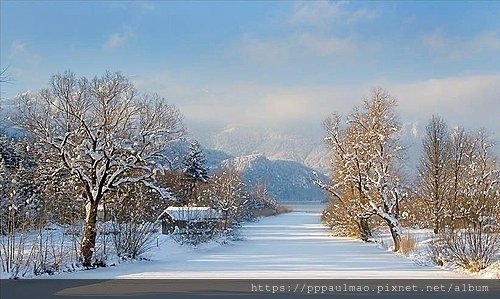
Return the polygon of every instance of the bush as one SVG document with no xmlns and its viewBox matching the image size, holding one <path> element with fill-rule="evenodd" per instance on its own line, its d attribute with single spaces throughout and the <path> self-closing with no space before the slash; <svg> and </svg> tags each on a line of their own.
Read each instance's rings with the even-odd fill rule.
<svg viewBox="0 0 500 299">
<path fill-rule="evenodd" d="M 176 227 L 174 231 L 171 235 L 171 238 L 178 243 L 182 245 L 186 244 L 187 245 L 196 246 L 202 243 L 208 242 L 218 236 L 222 231 L 217 223 L 212 223 L 208 222 L 201 225 L 198 223 L 191 223 L 182 228 Z M 230 228 L 227 230 L 231 230 Z"/>
<path fill-rule="evenodd" d="M 154 222 L 145 222 L 139 223 L 135 222 L 127 223 L 117 223 L 115 222 L 112 224 L 113 230 L 112 238 L 116 253 L 120 258 L 130 258 L 134 259 L 137 258 L 151 249 L 154 245 L 155 236 L 158 230 Z"/>
<path fill-rule="evenodd" d="M 406 255 L 407 254 L 412 251 L 416 248 L 416 242 L 412 235 L 409 233 L 405 234 L 407 235 L 402 236 L 400 246 L 400 252 Z"/>
<path fill-rule="evenodd" d="M 472 272 L 477 272 L 489 266 L 495 257 L 499 252 L 500 240 L 496 232 L 484 229 L 481 225 L 467 227 L 467 228 L 456 231 L 448 230 L 441 234 L 439 239 L 433 242 L 431 246 L 431 252 L 434 260 L 438 265 L 444 262 L 448 262 L 467 269 Z"/>
<path fill-rule="evenodd" d="M 339 204 L 329 204 L 325 209 L 322 214 L 322 222 L 332 230 L 332 235 L 337 236 L 341 236 L 357 238 L 361 238 L 360 230 L 357 222 L 352 219 L 345 210 L 340 207 Z"/>
<path fill-rule="evenodd" d="M 277 213 L 278 214 L 289 213 L 293 211 L 293 209 L 291 207 L 283 205 L 278 205 L 276 209 Z"/>
</svg>

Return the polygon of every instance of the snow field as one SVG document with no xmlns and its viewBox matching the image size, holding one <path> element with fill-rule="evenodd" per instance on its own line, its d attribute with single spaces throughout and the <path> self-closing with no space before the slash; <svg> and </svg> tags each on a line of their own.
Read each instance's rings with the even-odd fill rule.
<svg viewBox="0 0 500 299">
<path fill-rule="evenodd" d="M 54 278 L 90 278 L 94 279 L 131 278 L 163 279 L 168 278 L 186 279 L 193 278 L 260 278 L 264 279 L 275 278 L 295 278 L 299 279 L 320 278 L 328 279 L 369 278 L 377 279 L 394 278 L 419 278 L 423 279 L 434 278 L 470 278 L 470 276 L 428 265 L 417 264 L 412 260 L 384 249 L 378 244 L 368 244 L 357 240 L 330 236 L 328 229 L 321 224 L 319 212 L 294 212 L 265 218 L 257 222 L 245 224 L 241 230 L 242 239 L 222 245 L 215 243 L 205 244 L 197 248 L 191 248 L 174 243 L 168 236 L 160 236 L 159 246 L 149 253 L 150 261 L 138 261 L 105 268 L 55 275 Z"/>
</svg>

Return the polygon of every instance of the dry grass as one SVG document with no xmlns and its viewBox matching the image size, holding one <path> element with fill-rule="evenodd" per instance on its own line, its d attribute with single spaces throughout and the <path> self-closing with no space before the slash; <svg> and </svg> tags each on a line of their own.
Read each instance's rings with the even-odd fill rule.
<svg viewBox="0 0 500 299">
<path fill-rule="evenodd" d="M 289 213 L 293 211 L 293 209 L 291 207 L 283 205 L 278 205 L 276 210 L 277 212 L 277 214 Z"/>
<path fill-rule="evenodd" d="M 402 236 L 401 241 L 400 248 L 400 252 L 406 255 L 407 254 L 414 250 L 416 247 L 416 242 L 413 236 L 409 233 L 405 234 L 407 235 Z"/>
<path fill-rule="evenodd" d="M 266 217 L 276 215 L 277 213 L 274 209 L 266 208 L 262 209 L 254 210 L 251 211 L 253 217 L 257 218 L 260 217 Z"/>
<path fill-rule="evenodd" d="M 291 207 L 282 205 L 278 205 L 275 209 L 267 208 L 256 210 L 251 211 L 253 217 L 266 217 L 271 216 L 292 212 L 293 210 Z"/>
</svg>

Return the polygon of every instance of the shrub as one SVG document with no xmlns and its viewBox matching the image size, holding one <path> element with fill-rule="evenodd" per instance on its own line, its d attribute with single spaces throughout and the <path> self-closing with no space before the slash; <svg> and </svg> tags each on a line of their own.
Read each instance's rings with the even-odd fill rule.
<svg viewBox="0 0 500 299">
<path fill-rule="evenodd" d="M 444 261 L 449 262 L 473 272 L 477 272 L 489 266 L 499 251 L 500 244 L 500 240 L 497 233 L 486 229 L 480 225 L 472 226 L 456 231 L 448 230 L 442 233 L 437 241 L 433 242 L 431 250 L 433 258 L 438 264 Z"/>
<path fill-rule="evenodd" d="M 416 242 L 413 236 L 412 236 L 408 231 L 406 235 L 402 236 L 400 246 L 400 252 L 406 255 L 407 254 L 412 251 L 416 248 Z"/>
<path fill-rule="evenodd" d="M 186 245 L 195 246 L 209 241 L 215 238 L 223 232 L 221 229 L 220 224 L 216 223 L 207 222 L 200 225 L 200 223 L 190 223 L 182 227 L 175 227 L 175 231 L 171 234 L 171 238 L 178 243 L 182 245 Z M 229 228 L 225 231 L 230 231 L 233 229 Z"/>
<path fill-rule="evenodd" d="M 278 214 L 289 213 L 293 211 L 293 209 L 291 207 L 283 205 L 278 205 L 276 209 L 277 213 Z"/>
<path fill-rule="evenodd" d="M 337 236 L 344 236 L 348 237 L 361 238 L 359 226 L 357 222 L 337 204 L 332 203 L 326 207 L 322 214 L 322 221 L 324 224 L 332 229 L 332 235 Z"/>
<path fill-rule="evenodd" d="M 151 249 L 154 245 L 155 236 L 158 230 L 154 222 L 146 222 L 138 223 L 140 222 L 120 223 L 115 222 L 112 224 L 113 230 L 112 238 L 116 253 L 120 258 L 130 258 L 134 259 L 137 258 Z"/>
</svg>

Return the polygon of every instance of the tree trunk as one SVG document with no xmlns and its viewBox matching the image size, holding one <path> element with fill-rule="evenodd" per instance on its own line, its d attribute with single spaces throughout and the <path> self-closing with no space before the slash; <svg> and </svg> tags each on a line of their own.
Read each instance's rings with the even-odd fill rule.
<svg viewBox="0 0 500 299">
<path fill-rule="evenodd" d="M 440 228 L 439 220 L 437 217 L 434 222 L 434 228 L 433 230 L 434 234 L 438 234 L 439 232 L 439 226 Z"/>
<path fill-rule="evenodd" d="M 397 252 L 400 250 L 401 240 L 401 236 L 400 232 L 401 230 L 400 226 L 399 221 L 390 220 L 386 219 L 386 223 L 387 222 L 390 229 L 391 235 L 393 239 L 394 245 L 394 251 Z"/>
<path fill-rule="evenodd" d="M 229 216 L 227 215 L 229 214 L 228 211 L 225 211 L 224 224 L 224 231 L 228 230 L 227 229 L 228 219 Z"/>
<path fill-rule="evenodd" d="M 365 241 L 365 242 L 369 241 L 370 236 L 371 238 L 371 233 L 368 222 L 369 218 L 360 218 L 359 225 L 361 240 Z"/>
<path fill-rule="evenodd" d="M 85 222 L 84 233 L 81 245 L 81 255 L 83 259 L 83 267 L 92 267 L 92 259 L 94 251 L 96 239 L 97 232 L 96 227 L 97 217 L 98 205 L 95 201 L 91 202 L 89 201 L 86 205 L 86 215 Z"/>
</svg>

